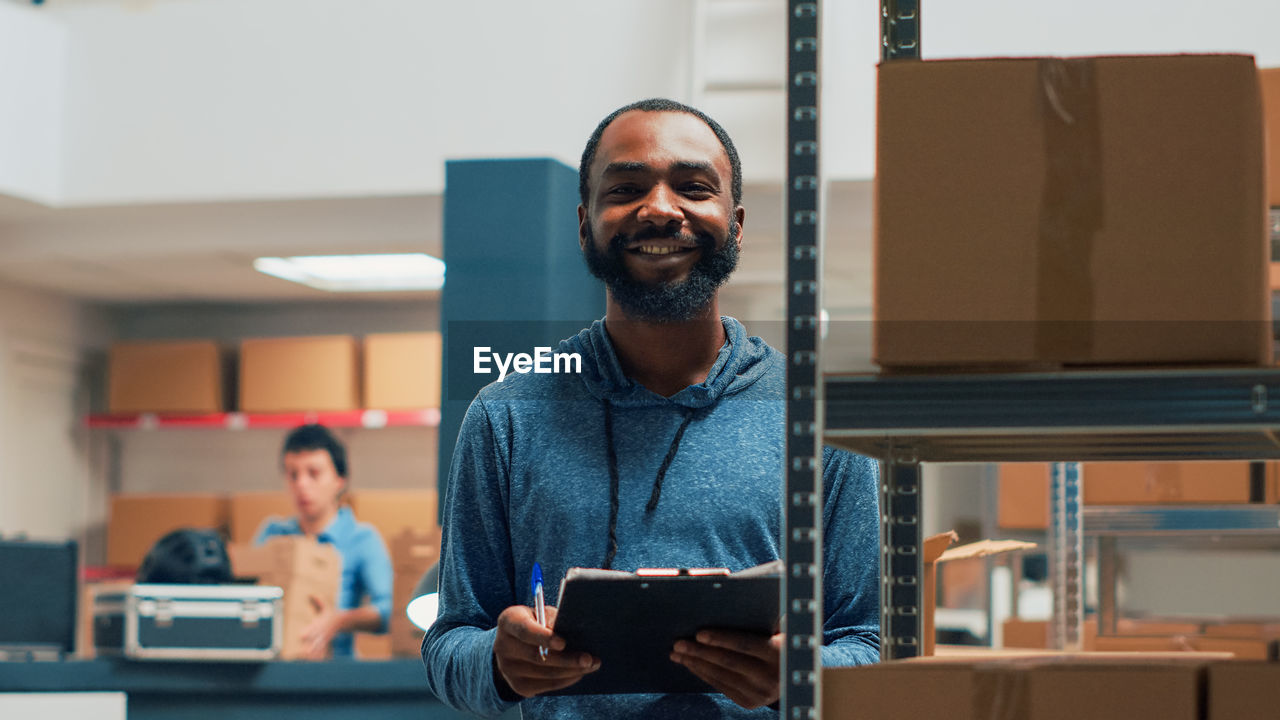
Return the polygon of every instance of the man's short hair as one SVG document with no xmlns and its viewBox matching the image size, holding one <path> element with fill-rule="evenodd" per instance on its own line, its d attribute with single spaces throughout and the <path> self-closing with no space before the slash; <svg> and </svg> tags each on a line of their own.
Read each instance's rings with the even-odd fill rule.
<svg viewBox="0 0 1280 720">
<path fill-rule="evenodd" d="M 722 126 L 698 109 L 673 100 L 662 98 L 651 98 L 632 103 L 613 111 L 599 123 L 589 138 L 583 152 L 579 168 L 579 188 L 581 204 L 588 206 L 589 190 L 589 172 L 597 151 L 600 139 L 604 131 L 618 116 L 629 111 L 660 112 L 675 112 L 688 114 L 696 117 L 707 125 L 718 138 L 728 157 L 731 169 L 731 192 L 732 202 L 736 206 L 741 204 L 742 188 L 742 175 L 740 159 L 732 140 Z"/>
<path fill-rule="evenodd" d="M 319 450 L 326 450 L 330 456 L 338 477 L 347 478 L 347 461 L 345 448 L 339 440 L 324 426 L 317 424 L 307 424 L 296 428 L 286 437 L 281 456 L 291 453 Z"/>
</svg>

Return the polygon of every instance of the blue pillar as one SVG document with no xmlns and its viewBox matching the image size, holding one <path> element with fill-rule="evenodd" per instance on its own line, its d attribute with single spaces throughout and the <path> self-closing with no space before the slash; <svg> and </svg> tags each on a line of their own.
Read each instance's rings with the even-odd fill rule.
<svg viewBox="0 0 1280 720">
<path fill-rule="evenodd" d="M 441 417 L 439 432 L 439 486 L 443 500 L 451 457 L 463 416 L 478 390 L 498 376 L 474 374 L 474 347 L 487 346 L 499 353 L 532 353 L 536 346 L 552 346 L 604 315 L 605 295 L 603 285 L 586 271 L 577 240 L 577 170 L 551 159 L 447 161 L 444 203 L 444 258 L 447 268 L 441 303 L 444 360 Z"/>
</svg>

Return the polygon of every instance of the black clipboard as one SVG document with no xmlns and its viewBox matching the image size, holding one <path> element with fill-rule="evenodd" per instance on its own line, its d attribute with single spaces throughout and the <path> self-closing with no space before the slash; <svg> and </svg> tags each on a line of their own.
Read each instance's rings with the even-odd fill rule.
<svg viewBox="0 0 1280 720">
<path fill-rule="evenodd" d="M 665 576 L 572 568 L 561 585 L 554 632 L 565 640 L 568 650 L 590 653 L 601 660 L 600 669 L 583 677 L 577 684 L 548 694 L 557 695 L 649 693 L 701 693 L 717 691 L 669 658 L 676 639 L 693 637 L 699 629 L 718 628 L 741 630 L 768 635 L 778 631 L 781 561 L 777 561 L 732 574 L 698 574 L 696 570 Z"/>
</svg>

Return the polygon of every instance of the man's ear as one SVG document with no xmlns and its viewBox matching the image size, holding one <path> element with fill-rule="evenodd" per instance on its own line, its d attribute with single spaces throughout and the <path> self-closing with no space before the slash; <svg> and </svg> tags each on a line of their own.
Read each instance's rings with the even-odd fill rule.
<svg viewBox="0 0 1280 720">
<path fill-rule="evenodd" d="M 737 235 L 734 239 L 739 250 L 741 249 L 743 234 L 744 234 L 745 220 L 745 208 L 739 204 L 734 211 L 738 227 Z"/>
<path fill-rule="evenodd" d="M 589 221 L 587 213 L 587 209 L 584 204 L 579 204 L 577 208 L 580 250 L 585 250 L 587 234 L 587 224 Z"/>
</svg>

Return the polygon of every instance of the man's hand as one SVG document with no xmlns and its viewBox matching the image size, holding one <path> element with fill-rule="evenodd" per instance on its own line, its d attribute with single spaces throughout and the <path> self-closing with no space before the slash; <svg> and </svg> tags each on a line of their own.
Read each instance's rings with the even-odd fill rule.
<svg viewBox="0 0 1280 720">
<path fill-rule="evenodd" d="M 697 633 L 695 640 L 680 640 L 675 645 L 670 659 L 682 665 L 743 708 L 752 709 L 772 704 L 780 699 L 780 653 L 783 637 L 780 633 L 770 637 L 749 633 L 724 630 L 702 630 Z"/>
<path fill-rule="evenodd" d="M 315 595 L 311 595 L 308 599 L 318 616 L 302 630 L 301 637 L 304 646 L 305 658 L 311 660 L 321 660 L 326 658 L 329 652 L 331 641 L 339 630 L 339 614 L 331 603 Z"/>
<path fill-rule="evenodd" d="M 599 660 L 585 653 L 566 653 L 564 640 L 537 622 L 533 610 L 527 606 L 517 605 L 505 609 L 498 617 L 496 638 L 493 650 L 496 668 L 500 674 L 499 683 L 503 681 L 515 693 L 524 698 L 570 686 L 600 666 Z M 556 608 L 548 606 L 545 611 L 548 623 L 554 627 Z M 539 655 L 540 646 L 548 649 L 545 660 Z"/>
</svg>

